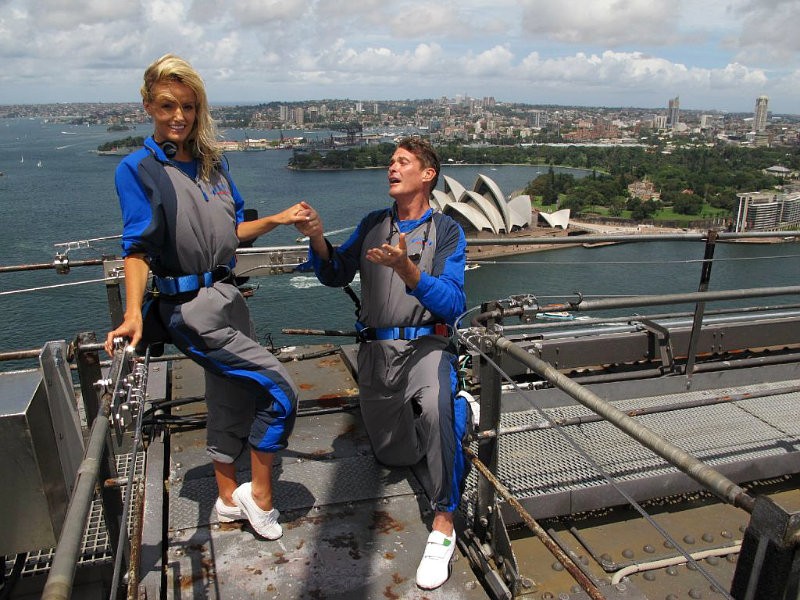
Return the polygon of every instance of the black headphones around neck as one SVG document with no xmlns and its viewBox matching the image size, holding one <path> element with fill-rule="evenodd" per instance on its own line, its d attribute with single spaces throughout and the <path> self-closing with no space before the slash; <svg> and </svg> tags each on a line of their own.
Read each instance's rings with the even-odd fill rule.
<svg viewBox="0 0 800 600">
<path fill-rule="evenodd" d="M 174 142 L 170 141 L 166 141 L 159 144 L 161 146 L 162 150 L 168 159 L 174 158 L 178 151 L 178 146 Z"/>
</svg>

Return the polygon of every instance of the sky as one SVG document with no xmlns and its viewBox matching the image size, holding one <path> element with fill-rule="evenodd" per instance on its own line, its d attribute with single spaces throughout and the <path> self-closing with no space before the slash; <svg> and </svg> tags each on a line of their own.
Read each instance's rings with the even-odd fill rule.
<svg viewBox="0 0 800 600">
<path fill-rule="evenodd" d="M 767 95 L 772 113 L 800 114 L 800 0 L 403 0 L 103 0 L 0 0 L 0 104 L 71 102 L 138 102 L 143 69 L 158 57 L 171 51 L 188 60 L 202 74 L 212 104 L 334 99 L 383 100 L 493 96 L 499 102 L 585 106 L 664 108 L 670 98 L 679 97 L 681 109 L 752 112 L 758 95 Z"/>
</svg>

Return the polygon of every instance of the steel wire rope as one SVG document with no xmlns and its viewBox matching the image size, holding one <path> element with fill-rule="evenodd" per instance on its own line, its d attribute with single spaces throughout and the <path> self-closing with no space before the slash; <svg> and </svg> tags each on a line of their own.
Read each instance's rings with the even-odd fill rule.
<svg viewBox="0 0 800 600">
<path fill-rule="evenodd" d="M 729 600 L 735 600 L 717 580 L 692 557 L 690 552 L 680 544 L 662 527 L 655 520 L 640 504 L 618 485 L 614 478 L 608 473 L 554 420 L 530 398 L 521 387 L 493 360 L 477 345 L 457 327 L 468 314 L 481 308 L 475 307 L 461 314 L 456 321 L 456 335 L 460 341 L 483 357 L 522 397 L 536 413 L 550 425 L 553 431 L 557 433 L 585 460 L 658 532 L 668 541 L 686 558 L 688 563 L 693 564 L 712 586 Z"/>
<path fill-rule="evenodd" d="M 29 288 L 10 290 L 0 292 L 0 296 L 40 291 L 60 288 L 87 284 L 92 283 L 98 283 L 103 282 L 116 281 L 117 277 L 112 277 L 108 278 L 104 278 L 59 284 L 54 284 L 46 286 L 40 286 Z"/>
<path fill-rule="evenodd" d="M 475 264 L 486 265 L 520 266 L 535 265 L 584 266 L 607 265 L 647 265 L 690 264 L 710 262 L 732 262 L 762 260 L 791 259 L 797 259 L 799 255 L 772 255 L 774 256 L 752 257 L 726 257 L 710 259 L 661 260 L 625 261 L 509 261 L 487 260 L 476 259 L 469 261 Z"/>
</svg>

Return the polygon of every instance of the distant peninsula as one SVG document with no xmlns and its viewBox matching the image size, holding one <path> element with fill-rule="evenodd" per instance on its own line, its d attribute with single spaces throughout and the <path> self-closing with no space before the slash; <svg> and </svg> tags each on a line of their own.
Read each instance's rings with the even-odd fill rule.
<svg viewBox="0 0 800 600">
<path fill-rule="evenodd" d="M 105 156 L 123 156 L 129 154 L 144 145 L 144 136 L 137 136 L 135 137 L 129 136 L 125 138 L 107 142 L 102 144 L 97 147 L 97 154 Z"/>
</svg>

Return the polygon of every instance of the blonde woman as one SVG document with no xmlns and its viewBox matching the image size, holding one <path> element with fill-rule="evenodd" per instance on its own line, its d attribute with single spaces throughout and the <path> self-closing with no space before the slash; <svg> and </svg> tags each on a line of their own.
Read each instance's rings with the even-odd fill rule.
<svg viewBox="0 0 800 600">
<path fill-rule="evenodd" d="M 254 239 L 280 225 L 293 224 L 307 219 L 308 211 L 299 204 L 273 215 L 247 222 L 243 220 L 244 204 L 214 143 L 216 136 L 202 79 L 189 63 L 174 55 L 165 55 L 146 68 L 141 93 L 145 110 L 152 118 L 154 130 L 141 149 L 125 158 L 116 169 L 115 182 L 122 210 L 126 305 L 123 323 L 107 335 L 106 350 L 112 352 L 114 339 L 124 337 L 135 347 L 143 340 L 143 308 L 163 326 L 171 342 L 205 369 L 207 407 L 207 449 L 213 463 L 219 494 L 215 507 L 220 522 L 247 519 L 258 534 L 272 540 L 282 536 L 278 510 L 273 507 L 271 478 L 274 453 L 285 448 L 295 420 L 297 391 L 284 368 L 273 355 L 253 339 L 249 310 L 232 277 L 238 243 Z M 238 486 L 234 461 L 249 446 L 253 480 Z M 156 306 L 143 302 L 151 270 L 158 300 Z"/>
</svg>

